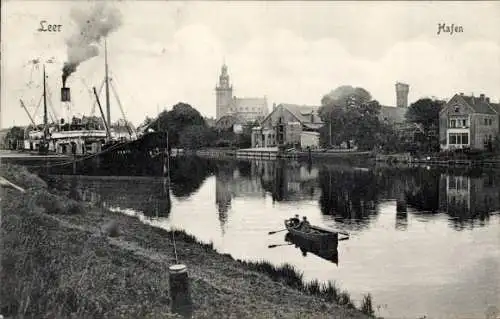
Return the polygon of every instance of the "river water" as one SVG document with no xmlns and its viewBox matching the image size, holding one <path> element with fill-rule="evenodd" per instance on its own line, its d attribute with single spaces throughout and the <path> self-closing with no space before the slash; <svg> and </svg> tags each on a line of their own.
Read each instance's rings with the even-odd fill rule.
<svg viewBox="0 0 500 319">
<path fill-rule="evenodd" d="M 440 170 L 427 167 L 415 168 L 396 168 L 338 162 L 309 165 L 305 163 L 261 161 L 216 161 L 190 157 L 172 161 L 170 188 L 163 179 L 154 177 L 60 176 L 83 199 L 137 215 L 145 222 L 159 227 L 183 229 L 205 242 L 212 242 L 219 252 L 231 254 L 235 258 L 249 260 L 266 260 L 276 264 L 290 263 L 303 272 L 306 280 L 334 281 L 358 303 L 367 292 L 373 296 L 377 314 L 389 318 L 486 318 L 485 312 L 493 306 L 500 307 L 500 172 L 491 170 Z M 313 224 L 348 232 L 351 238 L 339 242 L 336 258 L 322 258 L 315 254 L 304 252 L 293 244 L 268 248 L 269 245 L 286 244 L 284 231 L 269 236 L 267 232 L 283 229 L 283 220 L 296 214 L 306 215 Z M 397 202 L 408 208 L 397 213 Z M 63 173 L 55 170 L 50 174 Z"/>
</svg>

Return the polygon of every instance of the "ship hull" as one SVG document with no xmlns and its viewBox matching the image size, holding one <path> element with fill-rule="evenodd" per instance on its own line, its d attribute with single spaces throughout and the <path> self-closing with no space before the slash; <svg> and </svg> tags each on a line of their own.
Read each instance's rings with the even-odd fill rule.
<svg viewBox="0 0 500 319">
<path fill-rule="evenodd" d="M 85 159 L 86 164 L 98 165 L 100 170 L 104 170 L 111 174 L 121 174 L 126 173 L 129 175 L 153 175 L 157 176 L 166 175 L 168 154 L 168 148 L 166 142 L 166 136 L 161 133 L 148 133 L 133 141 L 118 141 L 109 143 L 103 146 L 102 151 Z"/>
</svg>

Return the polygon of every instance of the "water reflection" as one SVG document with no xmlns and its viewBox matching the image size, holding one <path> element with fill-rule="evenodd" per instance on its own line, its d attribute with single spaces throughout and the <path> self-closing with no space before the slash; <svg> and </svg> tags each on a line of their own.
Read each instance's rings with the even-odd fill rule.
<svg viewBox="0 0 500 319">
<path fill-rule="evenodd" d="M 92 204 L 97 207 L 118 207 L 142 211 L 147 217 L 160 217 L 167 218 L 170 213 L 172 204 L 171 203 L 170 191 L 167 178 L 124 177 L 94 176 L 53 175 L 44 176 L 49 188 L 54 189 L 74 199 L 84 201 Z"/>
<path fill-rule="evenodd" d="M 440 179 L 440 197 L 439 206 L 440 210 L 446 212 L 453 220 L 453 224 L 456 229 L 462 229 L 468 225 L 471 226 L 477 221 L 479 225 L 483 226 L 489 218 L 489 212 L 500 210 L 500 180 L 498 175 L 488 174 L 484 173 L 479 176 L 475 175 L 457 175 L 441 174 Z"/>
<path fill-rule="evenodd" d="M 297 202 L 307 200 L 318 201 L 321 212 L 326 216 L 332 216 L 337 223 L 344 224 L 347 228 L 364 229 L 378 214 L 377 205 L 386 200 L 396 200 L 404 209 L 396 213 L 396 230 L 407 230 L 408 224 L 407 205 L 412 208 L 412 213 L 429 218 L 440 213 L 446 213 L 450 218 L 453 227 L 457 227 L 467 220 L 479 220 L 478 226 L 484 224 L 489 214 L 500 209 L 500 175 L 496 172 L 472 172 L 460 175 L 456 171 L 421 168 L 392 169 L 387 167 L 359 168 L 344 165 L 326 164 L 314 166 L 296 162 L 274 161 L 257 161 L 247 162 L 217 161 L 215 171 L 216 179 L 215 200 L 221 224 L 226 223 L 232 202 L 236 198 L 264 198 L 268 193 L 274 202 Z"/>
<path fill-rule="evenodd" d="M 173 159 L 170 164 L 170 173 L 172 185 L 172 193 L 177 197 L 188 197 L 198 190 L 206 178 L 214 173 L 215 167 L 215 163 L 209 160 L 191 156 L 185 156 Z"/>
<path fill-rule="evenodd" d="M 396 214 L 396 218 L 395 229 L 401 231 L 406 231 L 408 228 L 408 216 L 407 212 L 397 212 Z"/>
<path fill-rule="evenodd" d="M 281 161 L 255 161 L 253 172 L 260 179 L 263 189 L 271 194 L 273 201 L 281 202 L 284 201 L 297 201 L 309 199 L 315 199 L 319 198 L 320 192 L 318 183 L 319 169 L 308 165 L 295 162 Z"/>
<path fill-rule="evenodd" d="M 324 165 L 321 170 L 319 181 L 321 191 L 321 195 L 319 201 L 321 212 L 325 215 L 329 215 L 334 216 L 337 222 L 355 225 L 359 228 L 366 227 L 371 217 L 377 213 L 375 209 L 379 199 L 378 196 L 381 190 L 387 188 L 385 176 L 380 176 L 376 174 L 371 170 L 355 169 L 351 167 L 347 167 L 328 165 Z"/>
<path fill-rule="evenodd" d="M 305 258 L 309 252 L 327 261 L 332 262 L 338 266 L 339 261 L 338 256 L 338 244 L 337 240 L 332 240 L 324 242 L 320 241 L 313 241 L 307 240 L 301 237 L 292 235 L 290 232 L 285 235 L 285 242 L 288 242 L 300 251 Z"/>
</svg>

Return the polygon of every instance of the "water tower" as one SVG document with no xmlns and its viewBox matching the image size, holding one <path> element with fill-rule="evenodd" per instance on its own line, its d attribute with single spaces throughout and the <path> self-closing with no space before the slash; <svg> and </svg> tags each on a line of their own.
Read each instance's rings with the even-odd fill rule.
<svg viewBox="0 0 500 319">
<path fill-rule="evenodd" d="M 404 108 L 408 107 L 408 103 L 409 85 L 404 83 L 397 82 L 395 86 L 396 88 L 396 106 L 399 107 L 404 107 Z"/>
</svg>

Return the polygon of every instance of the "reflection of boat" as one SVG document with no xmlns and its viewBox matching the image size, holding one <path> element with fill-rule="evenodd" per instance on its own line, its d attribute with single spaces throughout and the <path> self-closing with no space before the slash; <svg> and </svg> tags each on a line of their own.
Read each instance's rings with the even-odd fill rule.
<svg viewBox="0 0 500 319">
<path fill-rule="evenodd" d="M 319 257 L 332 262 L 338 265 L 338 249 L 337 251 L 338 241 L 334 239 L 320 241 L 316 241 L 308 240 L 300 236 L 293 235 L 292 233 L 287 233 L 285 236 L 285 241 L 295 245 L 295 247 L 299 248 L 304 256 L 309 252 Z"/>
<path fill-rule="evenodd" d="M 307 240 L 316 241 L 327 241 L 334 240 L 336 243 L 338 240 L 338 233 L 333 231 L 328 230 L 317 226 L 310 226 L 310 231 L 306 232 L 303 231 L 294 227 L 295 225 L 291 220 L 285 220 L 285 226 L 289 233 L 295 236 L 301 237 Z"/>
</svg>

